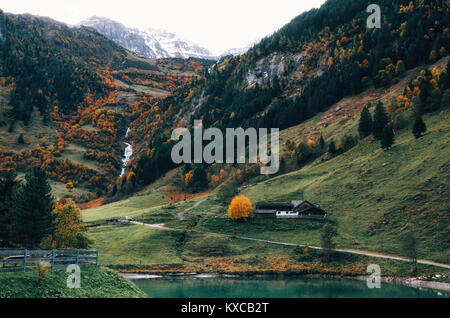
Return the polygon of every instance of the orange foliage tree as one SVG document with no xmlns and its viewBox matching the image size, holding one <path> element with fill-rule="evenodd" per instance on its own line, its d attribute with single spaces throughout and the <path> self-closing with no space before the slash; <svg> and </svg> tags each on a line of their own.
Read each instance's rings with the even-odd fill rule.
<svg viewBox="0 0 450 318">
<path fill-rule="evenodd" d="M 236 220 L 245 219 L 250 215 L 251 215 L 254 209 L 251 202 L 247 197 L 243 196 L 237 196 L 232 199 L 232 200 L 229 206 L 228 211 L 228 215 L 232 220 Z"/>
<path fill-rule="evenodd" d="M 71 192 L 73 190 L 74 186 L 73 182 L 72 181 L 68 181 L 70 182 L 66 183 L 66 188 L 68 192 Z"/>
<path fill-rule="evenodd" d="M 85 235 L 85 229 L 82 223 L 81 212 L 77 205 L 70 199 L 67 199 L 60 202 L 55 202 L 55 206 L 53 212 L 56 216 L 54 233 L 44 240 L 42 244 L 44 248 L 85 248 L 89 246 L 90 240 Z"/>
<path fill-rule="evenodd" d="M 192 170 L 188 172 L 185 176 L 185 186 L 188 187 L 191 185 L 193 177 L 193 172 Z"/>
</svg>

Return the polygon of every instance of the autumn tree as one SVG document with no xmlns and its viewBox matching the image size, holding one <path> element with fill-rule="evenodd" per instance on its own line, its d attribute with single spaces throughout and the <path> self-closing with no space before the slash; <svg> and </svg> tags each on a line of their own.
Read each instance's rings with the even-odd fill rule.
<svg viewBox="0 0 450 318">
<path fill-rule="evenodd" d="M 367 106 L 365 107 L 364 107 L 361 113 L 358 129 L 361 138 L 364 138 L 368 136 L 372 133 L 372 127 L 373 123 L 372 122 L 372 118 L 369 110 Z"/>
<path fill-rule="evenodd" d="M 66 186 L 66 190 L 69 192 L 73 192 L 72 191 L 74 187 L 74 185 L 72 181 L 68 181 L 70 182 L 67 182 L 65 188 Z"/>
<path fill-rule="evenodd" d="M 419 115 L 417 116 L 416 116 L 412 132 L 416 139 L 421 137 L 424 132 L 426 132 L 426 126 L 421 116 Z"/>
<path fill-rule="evenodd" d="M 26 248 L 37 248 L 43 239 L 53 233 L 55 216 L 53 213 L 53 197 L 51 193 L 51 188 L 48 182 L 46 173 L 38 166 L 31 169 L 25 176 L 26 182 L 17 192 L 15 200 L 15 205 L 13 210 L 10 231 L 12 235 L 13 242 Z"/>
<path fill-rule="evenodd" d="M 185 174 L 184 178 L 185 180 L 184 179 L 184 184 L 186 188 L 189 188 L 192 183 L 193 176 L 193 172 L 191 169 L 189 172 Z"/>
<path fill-rule="evenodd" d="M 314 140 L 310 139 L 308 139 L 307 144 L 308 148 L 312 149 L 316 147 L 316 142 Z"/>
<path fill-rule="evenodd" d="M 136 181 L 137 181 L 135 173 L 132 171 L 129 173 L 128 174 L 126 180 L 127 183 L 131 183 L 134 187 L 136 185 Z"/>
<path fill-rule="evenodd" d="M 43 241 L 43 246 L 46 248 L 88 248 L 91 241 L 87 237 L 85 233 L 86 231 L 82 223 L 82 219 L 80 210 L 74 202 L 70 199 L 66 199 L 55 203 L 55 207 L 53 213 L 55 216 L 55 227 L 54 232 Z"/>
<path fill-rule="evenodd" d="M 243 219 L 246 220 L 249 215 L 251 215 L 254 209 L 251 202 L 247 197 L 243 196 L 237 196 L 232 199 L 232 200 L 228 208 L 228 216 L 233 220 L 239 220 Z"/>
</svg>

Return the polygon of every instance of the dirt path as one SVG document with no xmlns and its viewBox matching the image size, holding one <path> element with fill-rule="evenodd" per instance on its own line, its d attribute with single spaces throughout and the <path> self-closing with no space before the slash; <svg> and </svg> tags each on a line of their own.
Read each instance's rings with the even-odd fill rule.
<svg viewBox="0 0 450 318">
<path fill-rule="evenodd" d="M 164 224 L 150 224 L 134 221 L 129 222 L 136 225 L 142 225 L 148 227 L 159 229 L 166 230 L 173 230 L 164 226 L 166 225 Z"/>
<path fill-rule="evenodd" d="M 318 250 L 322 250 L 323 248 L 316 246 L 305 245 L 285 242 L 274 241 L 240 236 L 226 234 L 195 230 L 189 230 L 193 232 L 221 235 L 231 238 L 235 238 L 245 240 L 261 242 L 271 244 L 281 245 L 285 246 L 306 247 Z M 333 249 L 333 251 L 343 253 L 353 254 L 379 258 L 389 259 L 407 262 L 410 262 L 410 260 L 404 257 L 403 257 L 375 252 L 347 249 Z M 172 230 L 176 231 L 178 229 L 169 228 L 164 225 L 166 224 L 148 224 L 134 221 L 130 223 L 138 225 L 142 225 L 154 228 L 165 230 Z M 418 259 L 416 263 L 434 266 L 443 268 L 450 269 L 450 265 L 435 262 L 427 260 L 422 260 Z M 205 199 L 195 203 L 192 207 L 186 209 L 178 213 L 177 216 L 180 220 L 184 220 L 184 214 L 193 209 L 197 207 L 207 199 Z"/>
<path fill-rule="evenodd" d="M 354 254 L 381 258 L 390 259 L 402 261 L 409 262 L 410 260 L 406 258 L 398 256 L 390 255 L 374 252 L 346 249 L 333 249 L 333 251 L 344 253 Z M 236 238 L 246 240 L 257 241 L 266 243 L 286 246 L 290 246 L 307 247 L 313 249 L 322 250 L 322 247 L 304 245 L 292 243 L 272 241 L 239 236 L 233 236 Z M 417 260 L 417 263 L 422 264 L 435 266 L 450 269 L 450 265 L 435 262 L 426 260 Z M 230 235 L 226 236 L 234 237 Z"/>
<path fill-rule="evenodd" d="M 182 211 L 177 214 L 177 218 L 180 220 L 185 220 L 185 216 L 184 215 L 191 210 L 197 207 L 201 204 L 207 200 L 208 199 L 204 199 L 197 202 L 192 206 Z"/>
</svg>

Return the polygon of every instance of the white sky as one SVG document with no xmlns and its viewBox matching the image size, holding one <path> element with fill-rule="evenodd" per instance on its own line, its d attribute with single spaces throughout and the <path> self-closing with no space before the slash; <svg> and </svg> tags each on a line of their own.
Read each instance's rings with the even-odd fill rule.
<svg viewBox="0 0 450 318">
<path fill-rule="evenodd" d="M 77 24 L 83 20 L 94 15 L 118 21 L 129 27 L 135 27 L 143 29 L 149 27 L 165 29 L 187 40 L 205 47 L 213 53 L 218 55 L 231 48 L 241 48 L 267 35 L 271 34 L 301 13 L 310 9 L 319 7 L 326 0 L 181 0 L 63 0 L 0 0 L 0 9 L 12 13 L 26 13 L 50 17 L 56 20 L 72 24 Z"/>
</svg>

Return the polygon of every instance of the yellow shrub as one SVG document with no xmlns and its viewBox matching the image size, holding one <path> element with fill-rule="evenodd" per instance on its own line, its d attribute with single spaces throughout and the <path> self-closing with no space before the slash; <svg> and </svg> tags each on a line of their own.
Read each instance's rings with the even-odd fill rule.
<svg viewBox="0 0 450 318">
<path fill-rule="evenodd" d="M 238 196 L 234 197 L 229 206 L 228 211 L 228 216 L 233 220 L 246 219 L 252 213 L 254 209 L 251 202 L 247 197 L 243 196 Z"/>
</svg>

